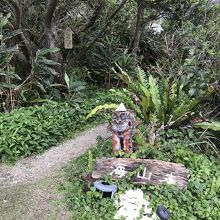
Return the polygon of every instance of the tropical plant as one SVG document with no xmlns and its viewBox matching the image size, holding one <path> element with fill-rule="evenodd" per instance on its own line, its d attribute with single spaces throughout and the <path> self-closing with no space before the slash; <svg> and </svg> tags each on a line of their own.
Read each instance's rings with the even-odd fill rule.
<svg viewBox="0 0 220 220">
<path fill-rule="evenodd" d="M 5 34 L 4 31 L 4 27 L 6 26 L 11 15 L 9 14 L 5 16 L 4 17 L 1 13 L 0 16 L 0 85 L 1 103 L 1 107 L 2 107 L 4 111 L 9 111 L 14 109 L 16 104 L 15 97 L 15 93 L 14 89 L 16 85 L 14 84 L 18 81 L 22 79 L 16 74 L 15 75 L 14 69 L 11 65 L 11 61 L 15 53 L 19 51 L 17 46 L 12 47 L 8 47 L 6 43 L 6 41 L 10 39 L 20 33 L 20 31 L 15 31 Z"/>
<path fill-rule="evenodd" d="M 91 111 L 87 116 L 86 118 L 88 119 L 89 118 L 94 116 L 97 112 L 101 110 L 115 109 L 119 106 L 116 104 L 103 104 L 105 105 L 101 105 L 97 106 L 93 109 Z"/>
<path fill-rule="evenodd" d="M 56 67 L 60 65 L 60 64 L 46 57 L 50 54 L 56 53 L 61 49 L 55 48 L 52 49 L 44 48 L 37 51 L 35 56 L 32 61 L 31 73 L 24 80 L 20 85 L 16 86 L 15 90 L 19 92 L 24 102 L 41 102 L 45 100 L 46 99 L 42 99 L 42 97 L 47 97 L 46 95 L 50 93 L 53 89 L 52 85 L 54 81 L 54 78 L 57 76 Z M 51 98 L 50 96 L 47 98 Z"/>
<path fill-rule="evenodd" d="M 62 96 L 63 94 L 67 102 L 73 106 L 78 107 L 79 107 L 79 103 L 83 102 L 83 96 L 82 91 L 85 90 L 86 86 L 86 82 L 78 80 L 75 80 L 75 76 L 72 74 L 71 73 L 70 78 L 67 73 L 64 74 L 64 78 L 65 84 L 51 84 L 51 87 L 55 89 L 59 89 L 58 88 L 61 90 L 57 90 L 58 92 L 63 91 Z"/>
<path fill-rule="evenodd" d="M 10 14 L 4 17 L 0 15 L 1 20 L 0 21 L 0 73 L 1 81 L 0 85 L 1 99 L 1 104 L 4 111 L 8 111 L 13 110 L 18 103 L 23 102 L 41 102 L 47 100 L 44 98 L 51 98 L 52 95 L 50 95 L 55 89 L 51 85 L 53 82 L 55 77 L 57 76 L 56 67 L 60 65 L 60 64 L 48 58 L 49 53 L 50 54 L 56 53 L 60 50 L 57 48 L 49 49 L 45 48 L 38 50 L 31 63 L 31 70 L 30 74 L 26 77 L 21 79 L 19 75 L 15 73 L 15 69 L 11 65 L 12 58 L 13 58 L 15 53 L 18 53 L 19 49 L 18 46 L 10 47 L 7 46 L 6 41 L 17 35 L 18 35 L 22 32 L 19 30 L 13 31 L 9 33 L 5 34 L 3 31 L 9 20 Z M 59 91 L 56 92 L 59 93 Z M 49 96 L 46 95 L 49 94 Z"/>
<path fill-rule="evenodd" d="M 198 122 L 193 124 L 194 127 L 197 128 L 201 128 L 205 130 L 210 130 L 208 129 L 215 131 L 220 131 L 220 122 L 218 121 L 205 121 L 203 122 Z"/>
<path fill-rule="evenodd" d="M 90 62 L 91 64 L 90 68 L 93 73 L 93 77 L 96 76 L 96 78 L 100 79 L 103 83 L 102 83 L 105 87 L 110 88 L 114 85 L 116 85 L 118 81 L 118 77 L 114 74 L 112 73 L 112 69 L 116 61 L 123 69 L 131 71 L 135 68 L 132 55 L 129 52 L 127 48 L 123 49 L 121 47 L 120 40 L 114 36 L 110 37 L 107 36 L 99 42 L 96 43 L 92 52 L 91 51 Z"/>
<path fill-rule="evenodd" d="M 219 196 L 220 182 L 220 166 L 217 160 L 213 157 L 208 156 L 195 152 L 195 148 L 190 148 L 183 140 L 183 136 L 176 138 L 166 138 L 163 143 L 159 143 L 160 147 L 156 149 L 150 146 L 140 149 L 141 145 L 136 152 L 138 158 L 149 158 L 167 161 L 177 163 L 181 163 L 189 169 L 190 174 L 188 182 L 187 189 L 183 190 L 177 190 L 172 186 L 167 185 L 159 186 L 155 186 L 148 184 L 140 186 L 133 184 L 130 178 L 118 180 L 113 180 L 110 176 L 106 177 L 110 184 L 111 182 L 117 183 L 118 191 L 115 195 L 115 199 L 127 190 L 134 188 L 139 187 L 143 190 L 145 195 L 150 195 L 151 205 L 153 212 L 159 204 L 163 204 L 171 213 L 171 219 L 182 219 L 197 220 L 195 219 L 211 220 L 218 219 L 220 214 L 219 207 L 220 200 Z M 102 198 L 100 192 L 95 191 L 94 187 L 88 187 L 88 185 L 85 181 L 84 174 L 90 164 L 89 156 L 92 152 L 93 157 L 113 157 L 111 142 L 110 140 L 101 142 L 89 152 L 81 156 L 70 163 L 67 169 L 69 180 L 67 184 L 61 186 L 65 193 L 71 211 L 73 216 L 79 215 L 79 219 L 85 220 L 92 219 L 101 219 L 105 220 L 109 219 L 113 219 L 118 207 L 117 204 L 115 205 L 113 200 L 106 198 Z M 74 168 L 78 166 L 78 170 Z"/>
<path fill-rule="evenodd" d="M 126 91 L 131 97 L 135 97 L 140 108 L 140 112 L 136 112 L 141 116 L 145 123 L 149 124 L 150 129 L 149 132 L 149 141 L 153 144 L 155 140 L 155 136 L 158 130 L 176 126 L 188 119 L 194 109 L 204 97 L 208 95 L 213 91 L 211 88 L 206 91 L 200 93 L 200 95 L 196 98 L 189 96 L 187 92 L 184 90 L 184 86 L 183 82 L 176 80 L 172 80 L 161 77 L 160 79 L 157 79 L 150 74 L 148 74 L 148 79 L 145 73 L 142 69 L 138 67 L 136 73 L 137 77 L 135 79 L 131 77 L 117 65 L 117 72 L 114 68 L 113 70 L 128 87 Z"/>
<path fill-rule="evenodd" d="M 79 103 L 83 102 L 83 100 L 80 95 L 81 95 L 81 91 L 83 91 L 86 87 L 86 82 L 80 81 L 76 81 L 72 75 L 69 77 L 66 72 L 64 78 L 67 86 L 68 94 L 64 94 L 67 101 L 72 105 L 78 106 L 78 102 Z"/>
</svg>

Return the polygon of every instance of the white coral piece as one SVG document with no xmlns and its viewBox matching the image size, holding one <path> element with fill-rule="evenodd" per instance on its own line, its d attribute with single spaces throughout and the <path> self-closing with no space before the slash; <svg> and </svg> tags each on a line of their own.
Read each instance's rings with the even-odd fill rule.
<svg viewBox="0 0 220 220">
<path fill-rule="evenodd" d="M 114 219 L 119 219 L 124 218 L 127 220 L 135 220 L 140 217 L 140 210 L 143 209 L 144 209 L 143 213 L 143 217 L 139 220 L 156 220 L 157 218 L 155 212 L 150 218 L 149 216 L 151 215 L 152 209 L 148 207 L 150 203 L 150 202 L 145 199 L 144 200 L 144 195 L 142 190 L 140 189 L 133 190 L 131 189 L 127 191 L 126 190 L 125 194 L 121 195 L 118 202 L 117 200 L 116 203 L 119 207 L 119 208 L 115 216 L 114 215 Z"/>
</svg>

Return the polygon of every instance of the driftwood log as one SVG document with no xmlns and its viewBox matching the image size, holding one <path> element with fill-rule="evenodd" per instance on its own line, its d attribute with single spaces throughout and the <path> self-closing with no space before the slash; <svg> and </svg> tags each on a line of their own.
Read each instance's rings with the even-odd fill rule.
<svg viewBox="0 0 220 220">
<path fill-rule="evenodd" d="M 166 183 L 175 185 L 180 188 L 186 188 L 188 179 L 189 171 L 183 165 L 174 163 L 157 160 L 145 159 L 116 158 L 97 158 L 95 163 L 94 170 L 92 173 L 92 178 L 99 179 L 106 175 L 111 175 L 113 179 L 119 179 L 124 178 L 130 174 L 128 173 L 134 172 L 134 176 L 132 178 L 133 184 L 151 184 L 158 185 Z"/>
</svg>

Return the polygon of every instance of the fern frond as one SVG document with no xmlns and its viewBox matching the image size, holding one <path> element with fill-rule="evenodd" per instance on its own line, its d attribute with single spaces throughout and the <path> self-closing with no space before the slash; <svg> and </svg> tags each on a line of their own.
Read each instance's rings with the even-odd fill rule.
<svg viewBox="0 0 220 220">
<path fill-rule="evenodd" d="M 126 85 L 127 83 L 127 85 L 131 91 L 133 91 L 139 98 L 140 92 L 140 90 L 137 84 L 138 83 L 134 83 L 136 82 L 132 79 L 131 78 L 126 72 L 122 70 L 118 64 L 116 62 L 115 66 L 116 65 L 120 72 L 117 72 L 113 67 L 112 70 Z"/>
<path fill-rule="evenodd" d="M 136 114 L 139 118 L 143 118 L 143 116 L 142 112 L 140 108 L 135 102 L 134 98 L 133 97 L 133 93 L 130 91 L 124 88 L 122 89 L 124 90 L 117 91 L 113 89 L 111 89 L 112 92 L 122 98 L 123 101 L 129 108 L 130 109 L 136 113 Z"/>
<path fill-rule="evenodd" d="M 169 93 L 170 98 L 171 102 L 175 103 L 177 99 L 177 83 L 174 81 L 171 86 Z"/>
<path fill-rule="evenodd" d="M 150 96 L 148 97 L 143 97 L 140 103 L 142 108 L 142 115 L 143 113 L 145 120 L 147 117 L 147 113 L 148 115 L 150 104 Z"/>
<path fill-rule="evenodd" d="M 112 67 L 112 71 L 125 83 L 129 86 L 133 85 L 132 84 L 132 81 L 130 77 L 126 72 L 122 70 L 120 66 L 116 63 L 115 64 L 116 66 L 120 72 L 118 72 L 113 68 Z"/>
<path fill-rule="evenodd" d="M 140 84 L 137 86 L 139 87 L 139 91 L 141 92 L 143 96 L 150 97 L 150 91 L 148 87 Z"/>
<path fill-rule="evenodd" d="M 114 109 L 118 107 L 118 105 L 113 103 L 111 104 L 106 104 L 97 106 L 93 109 L 91 111 L 87 116 L 86 119 L 87 119 L 94 116 L 98 111 L 105 109 Z"/>
<path fill-rule="evenodd" d="M 165 114 L 168 110 L 169 106 L 169 84 L 167 79 L 163 78 L 161 81 L 161 87 L 160 85 L 161 89 L 160 92 L 161 96 L 161 100 L 163 111 Z"/>
<path fill-rule="evenodd" d="M 139 83 L 143 85 L 146 85 L 147 81 L 145 73 L 138 65 L 136 73 L 137 77 Z"/>
<path fill-rule="evenodd" d="M 183 117 L 187 112 L 190 112 L 198 105 L 199 101 L 195 99 L 191 99 L 190 101 L 189 97 L 186 101 L 183 100 L 181 104 L 175 108 L 174 107 L 173 116 L 173 120 L 176 120 Z"/>
<path fill-rule="evenodd" d="M 154 105 L 155 109 L 158 114 L 160 114 L 161 110 L 161 99 L 160 97 L 158 85 L 157 86 L 156 79 L 151 75 L 149 76 L 149 80 L 150 92 L 152 101 Z"/>
</svg>

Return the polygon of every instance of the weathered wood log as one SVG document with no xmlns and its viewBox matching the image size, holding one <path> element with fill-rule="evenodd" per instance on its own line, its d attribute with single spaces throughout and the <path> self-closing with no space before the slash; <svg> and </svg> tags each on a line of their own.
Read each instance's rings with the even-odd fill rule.
<svg viewBox="0 0 220 220">
<path fill-rule="evenodd" d="M 99 179 L 106 175 L 111 175 L 113 179 L 118 179 L 125 178 L 129 173 L 137 171 L 136 175 L 132 178 L 133 184 L 151 184 L 158 185 L 166 183 L 175 185 L 181 188 L 186 188 L 188 179 L 189 171 L 183 165 L 174 163 L 157 160 L 145 159 L 116 158 L 97 158 L 95 163 L 94 170 L 92 173 L 92 177 L 95 179 Z M 141 165 L 143 165 L 143 169 L 140 170 Z"/>
</svg>

